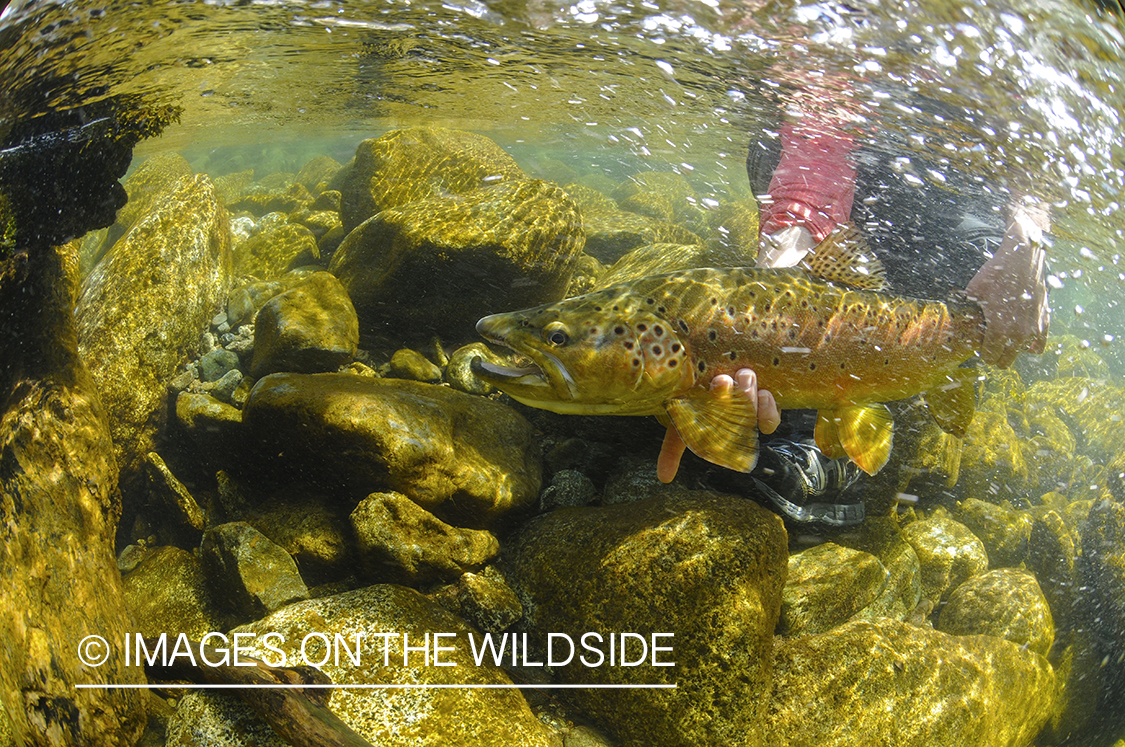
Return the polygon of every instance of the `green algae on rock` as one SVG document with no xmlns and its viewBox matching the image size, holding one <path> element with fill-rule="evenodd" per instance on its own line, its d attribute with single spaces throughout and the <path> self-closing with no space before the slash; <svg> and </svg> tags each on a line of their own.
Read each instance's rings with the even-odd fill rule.
<svg viewBox="0 0 1125 747">
<path fill-rule="evenodd" d="M 931 517 L 907 524 L 903 531 L 908 542 L 913 546 L 920 562 L 923 595 L 936 605 L 953 589 L 966 580 L 988 569 L 989 560 L 983 544 L 968 528 L 940 512 Z"/>
<path fill-rule="evenodd" d="M 198 558 L 190 552 L 174 546 L 162 546 L 149 551 L 134 568 L 123 575 L 125 598 L 136 625 L 135 630 L 146 636 L 158 636 L 164 633 L 183 633 L 197 641 L 208 632 L 226 630 L 231 623 L 230 616 L 216 607 L 209 582 Z"/>
<path fill-rule="evenodd" d="M 576 690 L 574 701 L 612 732 L 622 744 L 661 747 L 714 744 L 745 745 L 765 744 L 760 729 L 770 691 L 771 650 L 786 570 L 786 536 L 781 518 L 754 503 L 731 496 L 680 489 L 678 493 L 624 505 L 556 510 L 525 524 L 504 549 L 505 574 L 522 600 L 528 616 L 520 626 L 542 640 L 551 632 L 569 634 L 576 641 L 585 633 L 672 633 L 675 667 L 555 667 L 559 681 L 580 684 L 677 684 L 676 690 Z"/>
<path fill-rule="evenodd" d="M 342 280 L 367 330 L 392 334 L 398 338 L 426 338 L 434 334 L 454 341 L 472 338 L 475 321 L 490 313 L 513 310 L 563 298 L 585 241 L 580 213 L 571 198 L 558 186 L 537 180 L 510 180 L 461 194 L 443 194 L 385 209 L 350 232 L 333 254 L 329 269 Z"/>
<path fill-rule="evenodd" d="M 373 493 L 359 503 L 349 518 L 356 540 L 358 560 L 365 576 L 370 580 L 418 586 L 435 581 L 450 582 L 469 569 L 478 569 L 498 554 L 500 547 L 496 537 L 486 530 L 472 530 L 450 526 L 404 496 L 396 493 Z"/>
<path fill-rule="evenodd" d="M 439 517 L 458 526 L 490 526 L 510 512 L 534 506 L 541 483 L 541 458 L 531 425 L 508 406 L 439 386 L 402 380 L 369 378 L 348 373 L 326 374 L 273 374 L 258 381 L 243 411 L 243 420 L 260 455 L 287 479 L 300 478 L 346 489 L 356 502 L 372 492 L 392 491 L 401 493 Z"/>
<path fill-rule="evenodd" d="M 200 547 L 201 556 L 210 580 L 225 592 L 220 598 L 231 613 L 238 615 L 241 620 L 252 620 L 294 602 L 308 598 L 308 590 L 291 556 L 283 549 L 245 522 L 231 522 L 210 528 L 204 535 Z"/>
<path fill-rule="evenodd" d="M 886 619 L 877 621 L 853 621 L 822 634 L 782 640 L 775 650 L 773 696 L 768 705 L 768 744 L 809 745 L 840 747 L 863 744 L 903 747 L 1028 747 L 1050 715 L 1055 693 L 1055 673 L 1044 658 L 992 635 L 958 637 Z"/>
<path fill-rule="evenodd" d="M 439 382 L 443 376 L 440 368 L 420 353 L 410 348 L 402 348 L 394 352 L 389 363 L 388 377 L 425 382 Z"/>
<path fill-rule="evenodd" d="M 333 371 L 350 362 L 356 353 L 359 337 L 358 319 L 349 297 L 337 279 L 328 272 L 314 272 L 293 287 L 267 301 L 255 317 L 254 350 L 250 366 L 250 375 L 255 378 L 278 372 L 312 373 Z"/>
<path fill-rule="evenodd" d="M 781 612 L 777 631 L 780 635 L 791 636 L 814 634 L 824 632 L 843 622 L 877 599 L 887 587 L 889 574 L 880 561 L 871 554 L 826 542 L 790 556 L 786 583 L 783 589 Z"/>
<path fill-rule="evenodd" d="M 349 232 L 383 210 L 440 195 L 462 195 L 499 182 L 524 178 L 523 171 L 507 153 L 487 137 L 471 132 L 433 127 L 414 127 L 392 131 L 380 137 L 363 141 L 357 148 L 355 158 L 342 189 L 340 211 L 344 229 Z"/>
<path fill-rule="evenodd" d="M 480 644 L 481 636 L 460 619 L 412 589 L 385 584 L 292 605 L 261 620 L 233 631 L 255 634 L 256 642 L 272 631 L 283 637 L 283 642 L 274 644 L 293 662 L 301 661 L 300 647 L 307 634 L 315 634 L 306 648 L 310 660 L 327 659 L 317 667 L 336 684 L 430 685 L 443 687 L 380 690 L 342 689 L 332 690 L 327 706 L 349 726 L 374 744 L 389 747 L 423 744 L 486 747 L 517 745 L 524 747 L 551 747 L 550 733 L 531 712 L 520 691 L 513 689 L 450 689 L 454 685 L 511 685 L 511 679 L 486 656 L 479 666 L 473 659 L 469 634 Z M 321 641 L 336 641 L 338 635 L 354 649 L 357 636 L 362 636 L 360 663 L 355 666 L 342 653 L 337 663 Z M 453 666 L 434 666 L 435 632 L 456 635 L 440 639 L 442 661 Z M 276 662 L 277 654 L 259 646 L 248 655 Z M 404 635 L 408 645 L 420 647 L 428 640 L 429 657 L 420 650 L 403 652 Z"/>
<path fill-rule="evenodd" d="M 952 591 L 938 618 L 936 629 L 954 635 L 992 635 L 1026 647 L 1032 652 L 1046 656 L 1054 641 L 1055 627 L 1050 608 L 1033 574 L 1019 569 L 1005 568 L 985 572 L 967 580 Z"/>
<path fill-rule="evenodd" d="M 124 490 L 138 476 L 144 456 L 153 450 L 166 417 L 167 384 L 180 364 L 196 349 L 200 335 L 225 299 L 231 284 L 230 232 L 227 214 L 217 202 L 210 179 L 204 174 L 182 179 L 120 240 L 85 280 L 75 315 L 78 323 L 79 351 L 92 373 L 107 412 Z"/>
<path fill-rule="evenodd" d="M 263 229 L 235 247 L 234 254 L 234 268 L 237 273 L 248 275 L 264 280 L 273 279 L 298 266 L 319 259 L 319 248 L 314 234 L 302 224 L 281 223 Z"/>
</svg>

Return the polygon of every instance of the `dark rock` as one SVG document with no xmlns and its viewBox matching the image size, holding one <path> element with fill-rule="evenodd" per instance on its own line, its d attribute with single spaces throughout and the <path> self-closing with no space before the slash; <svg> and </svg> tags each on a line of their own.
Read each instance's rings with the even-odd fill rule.
<svg viewBox="0 0 1125 747">
<path fill-rule="evenodd" d="M 552 476 L 550 485 L 544 489 L 540 496 L 540 511 L 548 511 L 558 507 L 578 507 L 587 505 L 592 502 L 597 495 L 597 490 L 592 480 L 579 471 L 563 469 L 556 472 Z"/>
<path fill-rule="evenodd" d="M 151 451 L 146 457 L 146 465 L 148 473 L 150 497 L 156 506 L 163 506 L 169 513 L 170 524 L 187 527 L 201 533 L 205 524 L 205 515 L 203 511 L 184 485 L 172 474 L 159 454 Z"/>
<path fill-rule="evenodd" d="M 207 570 L 216 596 L 227 604 L 230 610 L 245 620 L 257 619 L 288 604 L 308 598 L 308 591 L 291 556 L 283 549 L 245 522 L 233 522 L 213 527 L 204 533 L 201 549 L 204 566 Z"/>
<path fill-rule="evenodd" d="M 203 355 L 198 362 L 202 382 L 213 382 L 219 380 L 233 370 L 237 369 L 240 362 L 237 354 L 222 348 L 216 348 Z"/>
<path fill-rule="evenodd" d="M 289 290 L 274 297 L 265 304 L 255 319 L 254 350 L 250 374 L 255 378 L 282 371 L 306 373 L 333 371 L 348 363 L 355 354 L 359 337 L 357 317 L 348 295 L 335 277 L 325 272 L 315 272 Z"/>
</svg>

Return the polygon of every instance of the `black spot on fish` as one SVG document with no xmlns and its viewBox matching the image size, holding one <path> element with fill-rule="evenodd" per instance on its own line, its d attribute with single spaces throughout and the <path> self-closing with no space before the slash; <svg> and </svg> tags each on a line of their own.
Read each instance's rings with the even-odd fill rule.
<svg viewBox="0 0 1125 747">
<path fill-rule="evenodd" d="M 614 333 L 618 335 L 622 335 L 626 332 L 625 331 L 624 327 L 619 325 L 614 328 Z"/>
<path fill-rule="evenodd" d="M 678 343 L 674 343 L 671 347 L 672 354 L 673 353 L 679 353 L 681 349 L 681 345 Z"/>
<path fill-rule="evenodd" d="M 889 365 L 889 358 L 885 358 L 884 360 L 884 364 L 882 365 L 886 366 Z"/>
<path fill-rule="evenodd" d="M 713 306 L 717 305 L 718 301 L 717 298 L 713 297 L 710 300 L 711 305 Z"/>
<path fill-rule="evenodd" d="M 624 341 L 624 346 L 626 350 L 632 350 L 634 347 L 634 342 L 630 341 Z"/>
<path fill-rule="evenodd" d="M 655 304 L 655 300 L 653 298 L 649 298 L 645 300 L 648 305 L 651 305 Z"/>
<path fill-rule="evenodd" d="M 802 308 L 808 308 L 809 305 L 807 300 L 802 300 L 801 305 Z"/>
<path fill-rule="evenodd" d="M 840 365 L 840 369 L 843 370 L 846 368 L 846 362 L 841 362 Z"/>
<path fill-rule="evenodd" d="M 714 341 L 717 339 L 717 335 L 716 331 L 713 329 L 709 331 L 708 336 L 710 341 Z"/>
<path fill-rule="evenodd" d="M 640 360 L 636 358 L 634 358 L 632 362 L 632 366 L 636 367 L 640 365 Z"/>
<path fill-rule="evenodd" d="M 653 345 L 652 350 L 653 354 L 659 357 L 663 354 L 662 348 L 658 345 Z"/>
<path fill-rule="evenodd" d="M 595 327 L 592 327 L 590 331 L 591 336 L 592 335 L 596 335 L 598 331 L 599 330 Z"/>
<path fill-rule="evenodd" d="M 680 319 L 677 323 L 681 330 L 685 334 L 689 334 L 689 328 L 684 320 Z"/>
<path fill-rule="evenodd" d="M 677 363 L 675 359 L 668 361 L 668 365 L 671 369 L 672 368 L 676 367 Z"/>
<path fill-rule="evenodd" d="M 770 302 L 764 303 L 763 310 L 765 313 L 769 313 L 771 311 L 772 305 Z"/>
<path fill-rule="evenodd" d="M 778 367 L 780 364 L 780 358 L 775 356 L 772 362 L 773 366 Z"/>
<path fill-rule="evenodd" d="M 662 326 L 658 324 L 659 325 L 654 325 L 653 330 L 654 334 L 658 337 L 663 336 L 664 330 Z"/>
<path fill-rule="evenodd" d="M 613 308 L 613 311 L 619 311 L 619 306 L 615 305 Z"/>
<path fill-rule="evenodd" d="M 816 364 L 814 363 L 810 363 L 809 366 L 809 370 L 811 371 L 815 371 L 816 369 Z"/>
<path fill-rule="evenodd" d="M 642 333 L 647 331 L 648 328 L 647 325 L 642 323 L 637 325 L 637 330 Z"/>
<path fill-rule="evenodd" d="M 797 337 L 797 330 L 795 329 L 790 329 L 788 333 L 788 338 L 791 340 L 795 340 Z"/>
<path fill-rule="evenodd" d="M 734 317 L 735 315 L 735 311 L 733 306 L 727 307 L 726 312 L 728 316 Z"/>
<path fill-rule="evenodd" d="M 699 371 L 702 372 L 705 370 L 706 366 L 705 362 L 701 360 L 701 361 L 698 362 L 697 366 Z"/>
<path fill-rule="evenodd" d="M 666 308 L 663 306 L 658 306 L 657 308 L 657 312 L 661 314 L 667 313 L 666 312 Z"/>
<path fill-rule="evenodd" d="M 736 360 L 737 354 L 736 356 L 736 352 L 732 350 L 728 352 L 728 356 L 731 361 L 732 361 Z"/>
<path fill-rule="evenodd" d="M 596 312 L 602 312 L 602 310 L 603 310 L 601 306 L 596 306 L 595 309 Z"/>
</svg>

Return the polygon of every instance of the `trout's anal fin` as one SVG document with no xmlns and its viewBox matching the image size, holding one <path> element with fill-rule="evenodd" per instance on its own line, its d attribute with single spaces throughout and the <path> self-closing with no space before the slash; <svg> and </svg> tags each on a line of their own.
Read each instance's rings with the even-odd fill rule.
<svg viewBox="0 0 1125 747">
<path fill-rule="evenodd" d="M 667 412 L 684 442 L 693 453 L 714 464 L 740 472 L 750 472 L 757 462 L 757 418 L 756 405 L 734 389 L 713 390 L 703 387 L 695 387 L 686 394 L 669 401 L 666 406 Z"/>
<path fill-rule="evenodd" d="M 958 368 L 949 374 L 945 383 L 924 393 L 925 399 L 930 414 L 944 431 L 960 438 L 964 437 L 975 413 L 976 399 L 976 389 L 975 384 L 978 374 L 973 368 Z"/>
<path fill-rule="evenodd" d="M 819 411 L 814 437 L 818 447 L 829 458 L 840 458 L 846 455 L 869 475 L 874 475 L 883 468 L 889 459 L 893 442 L 893 419 L 888 408 L 881 404 L 844 406 L 830 411 Z"/>
</svg>

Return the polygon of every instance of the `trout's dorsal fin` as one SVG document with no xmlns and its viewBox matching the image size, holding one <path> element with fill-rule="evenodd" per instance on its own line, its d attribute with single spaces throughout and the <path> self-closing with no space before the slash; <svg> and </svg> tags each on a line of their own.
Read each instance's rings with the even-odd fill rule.
<svg viewBox="0 0 1125 747">
<path fill-rule="evenodd" d="M 798 267 L 809 273 L 826 280 L 859 289 L 880 291 L 888 288 L 882 263 L 871 252 L 864 238 L 853 224 L 847 222 L 832 233 L 806 255 Z"/>
<path fill-rule="evenodd" d="M 825 455 L 831 458 L 839 458 L 846 455 L 870 476 L 876 474 L 889 460 L 893 439 L 893 419 L 888 408 L 882 404 L 843 406 L 831 411 L 819 410 L 814 435 L 817 445 Z"/>
<path fill-rule="evenodd" d="M 932 417 L 945 432 L 960 438 L 964 437 L 975 413 L 976 399 L 975 381 L 978 375 L 973 368 L 958 368 L 949 374 L 946 382 L 924 393 L 927 407 Z"/>
<path fill-rule="evenodd" d="M 697 386 L 684 395 L 671 400 L 666 405 L 667 412 L 684 442 L 691 451 L 709 462 L 740 472 L 750 472 L 757 462 L 757 418 L 756 405 L 734 390 L 711 389 Z"/>
</svg>

